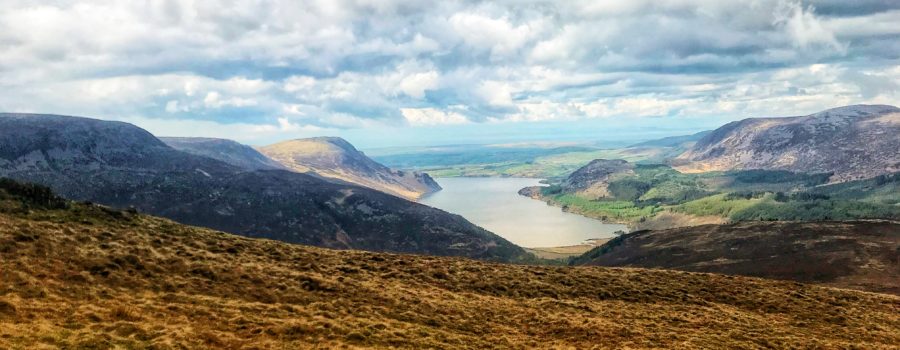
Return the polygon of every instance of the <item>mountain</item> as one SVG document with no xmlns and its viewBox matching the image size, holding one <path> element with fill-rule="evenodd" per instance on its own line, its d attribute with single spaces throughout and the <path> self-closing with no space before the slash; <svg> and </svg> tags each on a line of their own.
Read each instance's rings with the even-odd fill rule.
<svg viewBox="0 0 900 350">
<path fill-rule="evenodd" d="M 594 199 L 611 196 L 608 186 L 610 181 L 618 175 L 629 175 L 634 174 L 634 165 L 624 160 L 618 160 L 596 159 L 572 173 L 559 184 L 563 192 L 577 194 L 585 197 Z"/>
<path fill-rule="evenodd" d="M 493 260 L 516 260 L 526 255 L 522 249 L 456 215 L 363 187 L 329 182 L 316 177 L 284 170 L 267 170 L 251 171 L 213 159 L 175 150 L 144 130 L 126 123 L 50 115 L 0 114 L 0 176 L 46 185 L 66 198 L 96 202 L 120 208 L 133 207 L 140 211 L 173 219 L 185 223 L 212 228 L 238 234 L 327 247 L 464 256 Z"/>
<path fill-rule="evenodd" d="M 676 148 L 683 147 L 688 148 L 701 139 L 712 132 L 712 130 L 707 130 L 688 135 L 672 136 L 658 139 L 645 141 L 631 145 L 625 148 L 663 147 L 672 147 Z"/>
<path fill-rule="evenodd" d="M 216 159 L 237 167 L 249 170 L 262 170 L 285 169 L 281 164 L 270 159 L 251 147 L 231 140 L 214 138 L 188 137 L 161 137 L 159 139 L 169 146 L 183 152 Z"/>
<path fill-rule="evenodd" d="M 722 225 L 710 225 L 662 230 L 632 232 L 616 238 L 574 260 L 572 264 L 626 267 L 658 268 L 731 274 L 789 280 L 900 295 L 900 223 L 885 221 L 852 221 L 848 222 L 745 222 Z"/>
<path fill-rule="evenodd" d="M 869 178 L 879 175 L 900 171 L 900 112 L 897 107 L 882 105 L 853 105 L 828 110 L 805 116 L 778 118 L 751 118 L 726 124 L 699 140 L 692 148 L 675 158 L 672 163 L 678 170 L 686 172 L 697 172 L 746 169 L 784 170 L 807 173 L 834 173 L 830 181 L 835 182 Z"/>
<path fill-rule="evenodd" d="M 407 349 L 478 348 L 658 348 L 891 348 L 900 343 L 900 300 L 896 296 L 737 276 L 633 268 L 557 267 L 499 264 L 456 258 L 333 250 L 237 236 L 176 223 L 163 219 L 94 205 L 60 202 L 31 187 L 13 190 L 26 198 L 11 196 L 0 183 L 0 303 L 0 349 L 60 348 L 65 349 L 221 349 L 392 348 Z"/>
<path fill-rule="evenodd" d="M 387 193 L 414 200 L 426 194 L 440 190 L 440 186 L 427 174 L 413 171 L 393 170 L 372 160 L 343 139 L 335 137 L 318 137 L 314 138 L 291 140 L 263 147 L 259 149 L 262 153 L 294 171 L 305 173 L 312 173 L 327 178 L 336 179 L 371 188 Z"/>
</svg>

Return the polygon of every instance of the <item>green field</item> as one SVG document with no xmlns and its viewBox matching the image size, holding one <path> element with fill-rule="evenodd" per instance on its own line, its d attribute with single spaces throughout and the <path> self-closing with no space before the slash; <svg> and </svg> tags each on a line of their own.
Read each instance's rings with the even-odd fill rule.
<svg viewBox="0 0 900 350">
<path fill-rule="evenodd" d="M 610 149 L 608 150 L 589 150 L 565 152 L 539 156 L 529 159 L 516 160 L 499 162 L 483 162 L 435 166 L 422 166 L 414 169 L 426 172 L 435 177 L 487 176 L 526 177 L 552 179 L 560 179 L 564 177 L 595 159 L 624 159 L 630 162 L 651 162 L 659 154 L 660 150 L 650 150 Z"/>
<path fill-rule="evenodd" d="M 645 220 L 663 209 L 657 206 L 638 206 L 634 202 L 626 201 L 599 201 L 589 200 L 575 195 L 567 194 L 560 194 L 550 197 L 550 200 L 568 210 L 605 221 L 620 222 L 629 222 Z"/>
<path fill-rule="evenodd" d="M 781 171 L 762 171 L 758 170 L 703 174 L 683 174 L 663 165 L 636 165 L 633 174 L 615 176 L 606 184 L 610 196 L 592 200 L 573 193 L 566 193 L 558 186 L 547 187 L 541 191 L 544 199 L 569 211 L 596 218 L 631 224 L 652 220 L 659 213 L 667 211 L 698 217 L 714 216 L 734 221 L 805 221 L 875 219 L 900 220 L 900 174 L 887 175 L 873 179 L 823 186 L 828 174 L 798 174 Z"/>
</svg>

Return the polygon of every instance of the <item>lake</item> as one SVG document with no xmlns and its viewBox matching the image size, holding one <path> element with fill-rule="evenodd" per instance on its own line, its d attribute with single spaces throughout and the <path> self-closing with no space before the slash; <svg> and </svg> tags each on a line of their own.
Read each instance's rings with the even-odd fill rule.
<svg viewBox="0 0 900 350">
<path fill-rule="evenodd" d="M 613 232 L 618 230 L 627 231 L 625 225 L 604 223 L 575 214 L 564 212 L 559 208 L 518 194 L 518 190 L 524 187 L 541 185 L 539 179 L 519 178 L 458 177 L 435 179 L 444 189 L 420 199 L 421 203 L 463 216 L 470 221 L 518 245 L 525 247 L 550 247 L 575 245 L 593 238 L 608 238 L 614 236 Z"/>
</svg>

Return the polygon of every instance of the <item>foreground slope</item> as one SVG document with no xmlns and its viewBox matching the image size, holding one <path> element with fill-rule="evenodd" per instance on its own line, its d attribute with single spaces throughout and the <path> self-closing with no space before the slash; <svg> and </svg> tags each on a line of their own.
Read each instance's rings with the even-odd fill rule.
<svg viewBox="0 0 900 350">
<path fill-rule="evenodd" d="M 0 176 L 47 185 L 65 198 L 91 201 L 121 208 L 134 207 L 140 211 L 166 217 L 184 223 L 212 228 L 238 234 L 334 248 L 344 248 L 443 255 L 458 255 L 484 259 L 508 261 L 516 260 L 526 254 L 522 249 L 456 215 L 359 186 L 329 182 L 309 175 L 283 170 L 250 171 L 209 157 L 195 155 L 173 149 L 146 131 L 131 124 L 65 116 L 45 115 L 0 114 Z"/>
<path fill-rule="evenodd" d="M 723 225 L 710 225 L 654 231 L 638 231 L 623 235 L 573 260 L 573 264 L 630 267 L 660 268 L 732 274 L 827 284 L 833 286 L 889 293 L 900 295 L 900 223 L 884 221 L 858 221 L 854 222 L 747 222 Z"/>
<path fill-rule="evenodd" d="M 888 348 L 900 345 L 900 297 L 743 277 L 656 270 L 579 267 L 547 267 L 494 264 L 464 259 L 331 250 L 242 237 L 181 225 L 167 220 L 90 205 L 63 204 L 41 197 L 24 204 L 5 198 L 0 206 L 0 348 L 247 348 L 270 349 L 323 347 L 476 348 L 693 348 L 832 347 Z"/>
<path fill-rule="evenodd" d="M 393 170 L 371 159 L 359 151 L 344 139 L 333 137 L 317 137 L 291 140 L 259 148 L 262 153 L 279 162 L 284 166 L 295 171 L 314 174 L 327 178 L 336 179 L 371 188 L 410 199 L 417 199 L 423 195 L 440 190 L 440 186 L 427 174 L 413 171 Z"/>
<path fill-rule="evenodd" d="M 900 171 L 900 116 L 900 108 L 883 105 L 853 105 L 828 110 L 806 116 L 779 118 L 751 118 L 726 124 L 701 139 L 690 149 L 673 160 L 679 171 L 693 172 L 750 169 L 784 170 L 807 173 L 833 173 L 832 180 L 836 182 L 869 178 L 879 175 Z"/>
<path fill-rule="evenodd" d="M 178 150 L 192 154 L 202 156 L 213 158 L 244 169 L 253 170 L 262 170 L 285 169 L 281 164 L 270 159 L 251 147 L 231 140 L 214 138 L 192 137 L 161 137 L 159 139 L 169 146 Z"/>
</svg>

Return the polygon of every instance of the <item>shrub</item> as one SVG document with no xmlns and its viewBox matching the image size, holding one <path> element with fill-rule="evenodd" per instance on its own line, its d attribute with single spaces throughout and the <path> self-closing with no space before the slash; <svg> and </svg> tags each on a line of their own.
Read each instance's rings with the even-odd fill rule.
<svg viewBox="0 0 900 350">
<path fill-rule="evenodd" d="M 8 197 L 12 197 L 20 200 L 24 203 L 41 208 L 48 209 L 63 209 L 67 207 L 67 201 L 55 195 L 50 188 L 38 184 L 22 183 L 6 178 L 0 178 L 0 198 L 4 194 Z"/>
<path fill-rule="evenodd" d="M 749 184 L 768 183 L 778 183 L 797 182 L 802 183 L 807 186 L 813 186 L 826 183 L 833 174 L 829 173 L 808 174 L 802 173 L 797 173 L 781 170 L 768 170 L 755 169 L 751 170 L 743 170 L 728 173 L 733 176 L 736 181 Z"/>
<path fill-rule="evenodd" d="M 563 191 L 562 190 L 561 186 L 557 185 L 549 185 L 551 186 L 542 187 L 540 190 L 542 195 L 547 196 L 559 194 Z"/>
</svg>

